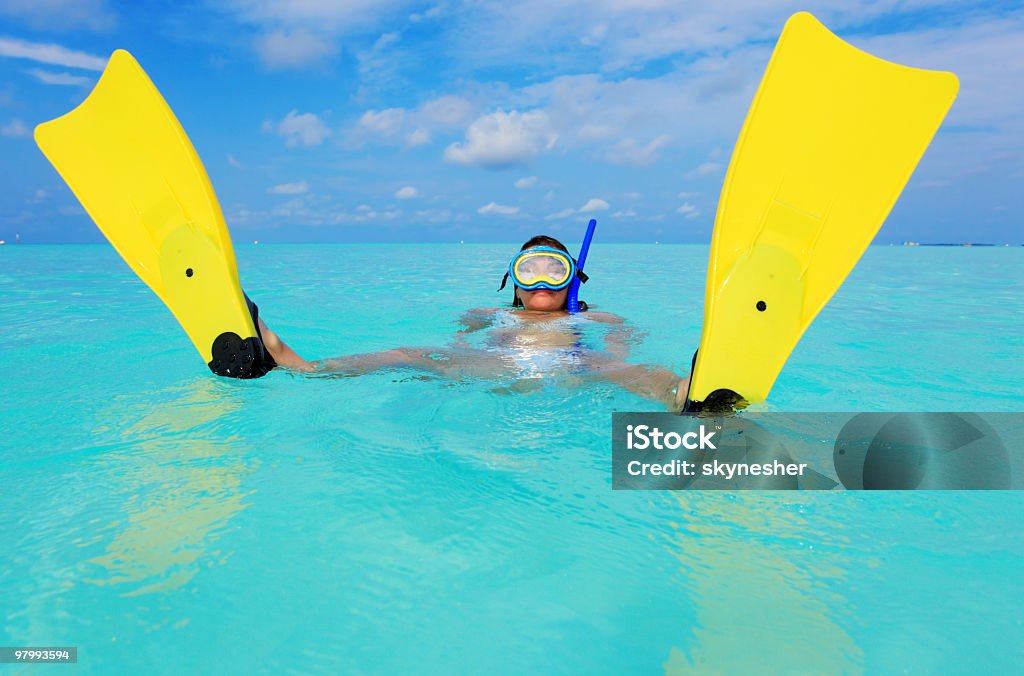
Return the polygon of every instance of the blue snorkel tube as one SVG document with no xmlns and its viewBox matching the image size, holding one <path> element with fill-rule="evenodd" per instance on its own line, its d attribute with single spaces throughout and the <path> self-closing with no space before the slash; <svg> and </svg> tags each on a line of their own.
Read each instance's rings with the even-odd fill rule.
<svg viewBox="0 0 1024 676">
<path fill-rule="evenodd" d="M 586 259 L 596 227 L 596 219 L 591 219 L 588 224 L 587 230 L 576 263 L 577 271 L 581 272 L 583 271 Z M 574 314 L 579 312 L 578 292 L 581 282 L 580 278 L 576 275 L 573 279 L 570 285 L 567 300 L 567 308 L 569 313 Z"/>
</svg>

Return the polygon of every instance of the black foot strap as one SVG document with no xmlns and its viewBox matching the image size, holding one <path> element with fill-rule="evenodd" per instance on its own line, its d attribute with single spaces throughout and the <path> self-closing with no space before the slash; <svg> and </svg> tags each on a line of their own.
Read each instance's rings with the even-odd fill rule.
<svg viewBox="0 0 1024 676">
<path fill-rule="evenodd" d="M 212 372 L 220 376 L 246 379 L 262 377 L 277 365 L 269 353 L 265 350 L 259 328 L 258 307 L 246 294 L 245 299 L 258 336 L 243 339 L 233 332 L 222 333 L 215 339 L 211 349 L 213 359 L 208 365 Z"/>
<path fill-rule="evenodd" d="M 687 392 L 685 403 L 679 414 L 719 414 L 732 413 L 747 407 L 748 403 L 740 394 L 732 390 L 723 388 L 712 391 L 703 401 L 693 401 Z M 691 383 L 699 349 L 694 353 L 691 363 L 690 381 Z"/>
</svg>

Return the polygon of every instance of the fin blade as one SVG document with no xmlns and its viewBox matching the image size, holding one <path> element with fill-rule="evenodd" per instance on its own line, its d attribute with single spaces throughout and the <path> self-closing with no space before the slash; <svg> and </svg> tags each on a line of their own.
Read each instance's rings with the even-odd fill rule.
<svg viewBox="0 0 1024 676">
<path fill-rule="evenodd" d="M 952 73 L 917 69 L 884 61 L 843 42 L 808 13 L 797 13 L 786 23 L 738 139 L 723 187 L 713 237 L 706 292 L 704 326 L 689 398 L 698 402 L 715 390 L 729 388 L 753 403 L 765 399 L 791 351 L 820 310 L 829 301 L 874 238 L 956 97 L 959 82 Z"/>
<path fill-rule="evenodd" d="M 92 93 L 78 107 L 59 118 L 39 125 L 34 132 L 37 144 L 69 186 L 95 223 L 136 274 L 157 294 L 181 324 L 206 363 L 211 362 L 213 342 L 224 332 L 234 333 L 244 339 L 258 336 L 244 301 L 230 237 L 217 199 L 200 159 L 176 117 L 141 67 L 129 53 L 120 49 L 114 53 Z"/>
</svg>

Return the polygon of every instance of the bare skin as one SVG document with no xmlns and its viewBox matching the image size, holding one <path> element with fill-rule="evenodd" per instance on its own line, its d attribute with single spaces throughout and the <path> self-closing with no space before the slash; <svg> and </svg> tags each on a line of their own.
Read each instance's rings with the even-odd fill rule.
<svg viewBox="0 0 1024 676">
<path fill-rule="evenodd" d="M 313 362 L 303 359 L 260 319 L 259 324 L 265 347 L 280 366 L 300 372 L 336 376 L 356 376 L 389 369 L 409 369 L 451 379 L 467 377 L 487 379 L 504 379 L 517 373 L 514 360 L 493 351 L 470 347 L 466 341 L 467 335 L 491 327 L 500 311 L 492 309 L 480 309 L 468 312 L 451 348 L 403 347 L 381 352 L 346 356 Z M 584 351 L 576 356 L 585 367 L 583 376 L 613 383 L 631 392 L 662 403 L 674 410 L 681 410 L 690 380 L 655 366 L 626 363 L 632 330 L 623 326 L 624 319 L 613 314 L 591 311 L 583 315 L 587 320 L 616 325 L 620 329 L 609 332 L 603 352 Z M 555 321 L 569 315 L 564 309 L 568 289 L 554 291 L 542 289 L 530 291 L 517 288 L 515 292 L 524 308 L 513 311 L 519 322 L 515 328 L 494 328 L 488 335 L 489 346 L 505 348 L 514 355 L 516 350 L 535 354 L 539 351 L 564 352 L 577 344 L 577 336 Z M 519 382 L 536 385 L 537 379 Z"/>
</svg>

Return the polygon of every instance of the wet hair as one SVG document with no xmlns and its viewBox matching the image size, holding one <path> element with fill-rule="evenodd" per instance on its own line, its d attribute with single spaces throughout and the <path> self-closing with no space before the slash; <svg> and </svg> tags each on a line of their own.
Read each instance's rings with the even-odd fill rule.
<svg viewBox="0 0 1024 676">
<path fill-rule="evenodd" d="M 565 245 L 555 238 L 545 235 L 535 235 L 528 240 L 521 246 L 520 251 L 541 246 L 545 246 L 563 251 L 572 258 L 571 254 Z M 523 304 L 517 293 L 517 287 L 513 286 L 513 294 L 512 307 L 522 308 Z M 579 301 L 580 311 L 587 311 L 587 305 L 584 301 Z M 567 310 L 568 298 L 568 294 L 562 308 L 563 310 Z M 574 263 L 576 258 L 573 258 Z"/>
</svg>

